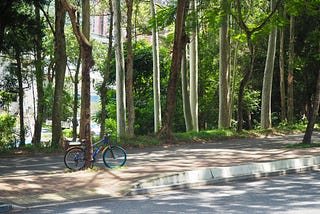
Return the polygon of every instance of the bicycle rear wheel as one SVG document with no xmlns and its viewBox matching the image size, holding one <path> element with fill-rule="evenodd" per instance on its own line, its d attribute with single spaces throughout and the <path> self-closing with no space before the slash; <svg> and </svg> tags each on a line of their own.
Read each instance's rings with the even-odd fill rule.
<svg viewBox="0 0 320 214">
<path fill-rule="evenodd" d="M 111 146 L 111 149 L 109 146 L 103 153 L 103 160 L 105 165 L 109 168 L 113 168 L 122 167 L 125 163 L 127 158 L 126 157 L 126 153 L 124 149 L 118 146 Z"/>
<path fill-rule="evenodd" d="M 84 169 L 85 161 L 85 152 L 83 148 L 79 147 L 72 147 L 66 151 L 64 158 L 64 162 L 66 167 L 72 170 L 81 170 L 83 167 Z"/>
</svg>

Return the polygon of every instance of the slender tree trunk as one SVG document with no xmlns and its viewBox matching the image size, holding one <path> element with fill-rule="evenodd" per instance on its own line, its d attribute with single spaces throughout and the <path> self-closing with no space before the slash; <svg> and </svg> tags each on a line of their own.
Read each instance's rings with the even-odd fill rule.
<svg viewBox="0 0 320 214">
<path fill-rule="evenodd" d="M 285 46 L 284 48 L 285 36 L 284 27 L 281 27 L 280 30 L 280 43 L 279 52 L 280 50 L 279 58 L 280 76 L 280 91 L 281 109 L 281 121 L 285 121 L 286 119 L 286 100 L 285 81 L 284 77 L 285 75 L 285 52 Z M 283 10 L 282 15 L 283 13 L 283 18 L 285 18 L 286 14 L 284 7 Z"/>
<path fill-rule="evenodd" d="M 230 120 L 229 127 L 231 127 L 231 120 L 233 117 L 234 107 L 233 109 L 234 103 L 234 97 L 236 85 L 237 69 L 237 61 L 238 45 L 238 41 L 236 41 L 234 48 L 233 59 L 232 72 L 230 70 L 230 74 L 232 73 L 232 86 L 230 91 L 230 95 L 229 116 Z"/>
<path fill-rule="evenodd" d="M 112 50 L 113 32 L 113 15 L 112 0 L 109 0 L 110 20 L 109 32 L 108 49 L 107 57 L 106 62 L 106 69 L 103 78 L 103 80 L 100 93 L 101 93 L 101 128 L 100 135 L 101 139 L 104 135 L 105 133 L 105 122 L 107 114 L 106 110 L 107 96 L 107 83 L 109 78 L 111 59 Z"/>
<path fill-rule="evenodd" d="M 125 76 L 124 72 L 123 63 L 124 58 L 123 57 L 121 37 L 121 16 L 120 1 L 116 0 L 112 0 L 114 12 L 114 45 L 115 49 L 116 67 L 116 83 L 117 91 L 116 89 L 117 109 L 117 133 L 118 137 L 124 137 L 125 135 L 125 125 L 126 121 L 125 108 L 125 99 L 126 101 L 125 94 Z"/>
<path fill-rule="evenodd" d="M 61 123 L 63 99 L 63 94 L 65 75 L 67 59 L 66 52 L 66 44 L 64 31 L 65 21 L 66 12 L 61 3 L 61 0 L 55 0 L 55 9 L 56 13 L 55 24 L 55 44 L 54 42 L 55 48 L 55 86 L 53 106 L 52 119 L 52 147 L 57 148 L 58 149 L 62 134 Z"/>
<path fill-rule="evenodd" d="M 154 131 L 156 134 L 159 130 L 161 126 L 161 112 L 160 91 L 160 74 L 159 53 L 158 33 L 157 28 L 157 20 L 155 15 L 156 13 L 154 0 L 150 0 L 151 14 L 152 18 L 154 21 L 152 31 L 152 40 L 153 60 L 153 88 L 154 108 Z"/>
<path fill-rule="evenodd" d="M 127 48 L 126 69 L 126 85 L 127 105 L 128 110 L 127 131 L 127 135 L 130 136 L 134 136 L 134 131 L 135 111 L 134 106 L 133 85 L 133 63 L 132 42 L 132 20 L 133 4 L 133 0 L 126 0 L 127 8 Z"/>
<path fill-rule="evenodd" d="M 192 21 L 192 27 L 190 45 L 190 98 L 190 105 L 192 120 L 193 125 L 192 126 L 193 130 L 197 132 L 199 131 L 198 118 L 198 32 L 197 19 L 197 15 Z M 197 0 L 192 0 L 191 3 L 191 9 L 194 14 L 197 14 Z"/>
<path fill-rule="evenodd" d="M 271 114 L 271 105 L 272 85 L 274 68 L 274 64 L 276 48 L 277 33 L 277 29 L 275 26 L 274 29 L 270 32 L 269 36 L 268 47 L 267 56 L 265 66 L 263 82 L 262 95 L 261 116 L 261 128 L 264 129 L 270 128 L 272 127 Z M 271 0 L 271 10 L 273 10 L 275 6 L 275 0 Z"/>
<path fill-rule="evenodd" d="M 19 50 L 16 50 L 16 54 L 15 57 L 17 65 L 16 71 L 16 75 L 18 80 L 18 86 L 19 108 L 19 125 L 20 129 L 19 132 L 20 138 L 20 142 L 19 147 L 25 147 L 25 134 L 24 115 L 24 95 L 23 84 L 22 69 L 21 54 Z"/>
<path fill-rule="evenodd" d="M 39 26 L 37 33 L 35 37 L 36 47 L 35 66 L 36 70 L 35 73 L 36 77 L 37 93 L 37 104 L 36 117 L 33 137 L 32 142 L 33 145 L 40 146 L 41 134 L 42 125 L 44 116 L 44 90 L 43 83 L 44 75 L 42 63 L 42 58 L 41 54 L 42 48 L 41 33 L 41 29 Z M 35 1 L 35 10 L 36 18 L 40 24 L 40 12 L 39 3 Z"/>
<path fill-rule="evenodd" d="M 289 124 L 294 122 L 294 101 L 293 82 L 294 76 L 293 72 L 294 60 L 294 45 L 295 41 L 294 24 L 294 17 L 295 16 L 291 15 L 290 20 L 290 31 L 289 50 L 289 55 L 288 64 L 289 62 L 288 68 L 287 87 L 288 88 L 287 91 L 287 114 Z"/>
<path fill-rule="evenodd" d="M 316 93 L 315 93 L 313 105 L 311 114 L 310 115 L 308 123 L 304 136 L 302 143 L 311 143 L 311 139 L 313 131 L 314 125 L 315 124 L 319 109 L 320 99 L 320 69 L 318 72 L 318 76 L 316 89 Z"/>
<path fill-rule="evenodd" d="M 249 64 L 250 68 L 249 69 L 246 73 L 244 77 L 241 81 L 239 89 L 238 100 L 238 115 L 237 132 L 242 132 L 243 126 L 243 103 L 244 91 L 245 87 L 250 79 L 253 72 L 254 66 L 255 53 L 253 43 L 252 45 L 251 34 L 247 35 L 247 40 L 250 52 L 250 60 Z"/>
<path fill-rule="evenodd" d="M 74 80 L 74 91 L 73 108 L 73 118 L 72 123 L 73 127 L 72 131 L 73 141 L 76 141 L 77 135 L 78 135 L 77 130 L 77 126 L 79 126 L 78 115 L 78 108 L 79 100 L 78 96 L 79 80 L 79 76 L 81 61 L 81 48 L 79 48 L 79 55 L 77 63 L 77 66 L 75 71 Z"/>
<path fill-rule="evenodd" d="M 177 84 L 179 79 L 179 75 L 181 71 L 181 60 L 183 51 L 185 51 L 185 47 L 188 40 L 187 36 L 185 32 L 185 22 L 186 16 L 188 12 L 189 6 L 189 0 L 178 0 L 178 4 L 177 9 L 175 25 L 174 41 L 172 61 L 169 80 L 168 85 L 166 104 L 165 117 L 163 121 L 163 125 L 161 129 L 158 134 L 167 136 L 168 138 L 172 138 L 172 124 L 174 116 L 174 112 L 176 105 L 176 98 Z"/>
<path fill-rule="evenodd" d="M 185 50 L 182 54 L 181 65 L 181 74 L 182 90 L 183 106 L 185 122 L 186 127 L 186 131 L 190 131 L 193 130 L 192 116 L 191 113 L 189 95 L 189 88 L 188 79 L 186 52 Z"/>
<path fill-rule="evenodd" d="M 227 13 L 228 9 L 228 0 L 221 0 L 221 3 L 223 10 L 224 15 L 222 17 L 222 21 L 220 29 L 220 38 L 219 57 L 220 55 L 219 64 L 219 115 L 218 128 L 229 128 L 230 122 L 229 106 L 230 102 L 230 81 L 229 50 L 230 50 L 228 30 L 229 20 Z"/>
</svg>

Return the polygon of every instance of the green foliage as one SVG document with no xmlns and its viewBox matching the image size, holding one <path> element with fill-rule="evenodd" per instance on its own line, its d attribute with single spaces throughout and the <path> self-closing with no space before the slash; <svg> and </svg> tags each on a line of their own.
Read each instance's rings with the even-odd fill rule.
<svg viewBox="0 0 320 214">
<path fill-rule="evenodd" d="M 14 99 L 16 99 L 16 94 L 8 92 L 7 92 L 0 90 L 0 107 L 7 109 L 9 109 L 9 106 Z"/>
<path fill-rule="evenodd" d="M 54 98 L 54 88 L 52 83 L 48 83 L 45 88 L 44 91 L 44 95 L 45 101 L 44 99 L 45 111 L 46 111 L 44 115 L 45 115 L 45 119 L 51 119 L 52 117 L 52 109 Z M 62 111 L 62 120 L 67 120 L 70 115 L 72 115 L 72 107 L 73 98 L 71 94 L 67 91 L 67 88 L 66 88 L 63 93 L 63 97 L 62 102 L 63 100 Z"/>
<path fill-rule="evenodd" d="M 72 138 L 72 133 L 73 135 L 72 130 L 73 129 L 63 129 L 62 132 L 63 132 L 63 136 L 67 138 Z"/>
<path fill-rule="evenodd" d="M 15 143 L 14 129 L 16 121 L 16 118 L 6 113 L 2 114 L 0 114 L 0 150 L 4 150 L 8 148 L 8 147 L 11 143 Z M 16 145 L 12 145 L 10 146 L 14 146 Z"/>
</svg>

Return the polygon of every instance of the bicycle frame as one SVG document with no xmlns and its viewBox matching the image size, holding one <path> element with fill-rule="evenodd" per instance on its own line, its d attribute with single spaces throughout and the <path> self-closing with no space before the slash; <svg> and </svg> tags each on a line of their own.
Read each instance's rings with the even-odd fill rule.
<svg viewBox="0 0 320 214">
<path fill-rule="evenodd" d="M 98 153 L 102 151 L 102 154 L 107 148 L 111 148 L 111 147 L 110 142 L 110 135 L 107 133 L 105 137 L 102 139 L 93 144 L 92 143 L 93 151 L 92 159 L 95 160 L 96 156 L 98 155 Z M 113 158 L 114 158 L 114 155 L 112 149 L 111 149 L 111 153 Z M 100 144 L 102 143 L 104 144 L 98 147 L 96 146 Z"/>
</svg>

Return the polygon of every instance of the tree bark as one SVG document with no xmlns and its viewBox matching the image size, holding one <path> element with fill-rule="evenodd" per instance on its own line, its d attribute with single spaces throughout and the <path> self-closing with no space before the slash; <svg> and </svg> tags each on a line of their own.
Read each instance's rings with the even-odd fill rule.
<svg viewBox="0 0 320 214">
<path fill-rule="evenodd" d="M 188 12 L 189 6 L 189 0 L 178 0 L 178 4 L 177 9 L 175 25 L 174 40 L 173 53 L 169 79 L 167 93 L 165 116 L 162 127 L 158 134 L 159 135 L 164 135 L 168 138 L 172 138 L 172 125 L 174 116 L 174 112 L 176 105 L 176 98 L 177 84 L 179 79 L 179 75 L 181 70 L 181 64 L 182 54 L 188 41 L 187 36 L 185 32 L 185 22 L 186 16 Z"/>
<path fill-rule="evenodd" d="M 294 121 L 294 99 L 293 84 L 294 76 L 293 72 L 294 60 L 295 55 L 294 52 L 295 34 L 294 33 L 294 17 L 292 14 L 290 17 L 290 31 L 289 50 L 288 68 L 287 85 L 287 115 L 288 123 L 293 123 Z"/>
<path fill-rule="evenodd" d="M 318 114 L 320 101 L 320 69 L 318 72 L 318 76 L 316 88 L 316 92 L 314 98 L 313 106 L 312 110 L 311 115 L 309 118 L 308 124 L 304 135 L 302 143 L 308 144 L 306 143 L 311 143 L 311 139 L 316 118 Z"/>
<path fill-rule="evenodd" d="M 265 66 L 263 82 L 262 94 L 261 115 L 261 128 L 263 129 L 267 129 L 272 127 L 271 114 L 271 106 L 272 84 L 273 78 L 274 64 L 276 48 L 277 33 L 277 29 L 275 26 L 270 33 L 269 35 L 268 48 L 266 61 Z M 271 0 L 271 10 L 273 10 L 275 6 L 275 0 Z"/>
<path fill-rule="evenodd" d="M 52 119 L 52 142 L 51 146 L 58 149 L 62 134 L 61 123 L 63 98 L 63 94 L 65 75 L 67 59 L 66 52 L 66 44 L 64 31 L 66 11 L 61 3 L 61 0 L 55 0 L 55 9 L 56 13 L 55 18 L 55 54 L 55 86 L 53 106 Z"/>
<path fill-rule="evenodd" d="M 79 126 L 78 115 L 78 108 L 79 100 L 78 96 L 79 80 L 79 76 L 81 61 L 81 48 L 79 48 L 79 54 L 76 68 L 74 78 L 74 91 L 73 108 L 73 116 L 72 123 L 73 127 L 72 131 L 73 141 L 76 141 L 78 133 L 77 132 L 77 127 Z"/>
<path fill-rule="evenodd" d="M 112 0 L 113 7 L 114 11 L 114 18 L 113 22 L 114 26 L 114 45 L 115 49 L 116 67 L 116 83 L 117 91 L 116 89 L 117 111 L 117 136 L 121 138 L 125 136 L 125 129 L 126 117 L 125 102 L 126 98 L 125 97 L 125 77 L 123 65 L 123 59 L 124 61 L 121 42 L 121 16 L 120 1 L 116 0 Z"/>
<path fill-rule="evenodd" d="M 19 125 L 20 129 L 19 132 L 20 138 L 20 142 L 19 147 L 25 147 L 25 134 L 24 115 L 24 99 L 23 80 L 22 71 L 21 52 L 18 50 L 16 50 L 15 56 L 16 64 L 17 62 L 16 74 L 18 81 L 18 89 L 19 107 Z"/>
<path fill-rule="evenodd" d="M 283 25 L 280 29 L 280 42 L 279 53 L 280 51 L 279 58 L 280 76 L 280 86 L 279 84 L 280 91 L 281 109 L 281 116 L 280 114 L 281 121 L 285 121 L 286 119 L 286 100 L 285 81 L 284 77 L 285 75 L 285 49 L 284 45 L 285 39 L 285 29 Z M 282 13 L 283 14 L 283 18 L 285 18 L 286 14 L 284 7 Z"/>
<path fill-rule="evenodd" d="M 189 48 L 190 46 L 190 105 L 192 120 L 192 129 L 197 132 L 199 131 L 198 118 L 198 35 L 197 16 L 195 16 L 195 17 L 192 21 L 192 26 L 190 43 Z M 197 0 L 192 0 L 191 3 L 191 9 L 194 14 L 197 14 Z"/>
<path fill-rule="evenodd" d="M 38 146 L 40 146 L 41 134 L 42 125 L 44 118 L 44 90 L 43 83 L 44 75 L 42 63 L 42 58 L 41 54 L 42 50 L 41 29 L 39 26 L 35 37 L 36 47 L 35 66 L 36 70 L 35 73 L 36 77 L 37 97 L 37 107 L 35 120 L 34 133 L 32 140 L 32 144 Z M 41 19 L 40 16 L 40 6 L 38 1 L 36 1 L 35 4 L 35 10 L 36 18 L 40 24 Z"/>
<path fill-rule="evenodd" d="M 188 77 L 187 66 L 186 52 L 185 50 L 182 54 L 181 67 L 181 74 L 182 90 L 183 106 L 185 123 L 186 127 L 186 131 L 192 131 L 193 129 L 192 117 L 191 112 L 190 106 L 189 91 Z"/>
<path fill-rule="evenodd" d="M 126 0 L 127 8 L 127 29 L 126 27 L 127 33 L 127 48 L 126 69 L 126 84 L 127 106 L 128 110 L 127 129 L 127 135 L 130 136 L 134 136 L 134 132 L 135 112 L 134 106 L 133 85 L 133 62 L 132 41 L 132 18 L 133 4 L 133 0 Z"/>
<path fill-rule="evenodd" d="M 219 34 L 220 34 L 219 49 L 219 57 L 220 55 L 219 62 L 219 115 L 218 128 L 230 128 L 230 116 L 229 112 L 230 106 L 230 81 L 229 48 L 230 50 L 229 39 L 228 29 L 229 21 L 227 12 L 228 10 L 228 0 L 221 0 L 221 3 L 223 12 L 222 21 Z"/>
<path fill-rule="evenodd" d="M 104 136 L 105 132 L 105 122 L 107 114 L 106 110 L 107 96 L 107 83 L 109 78 L 111 59 L 112 50 L 113 32 L 113 15 L 112 0 L 109 0 L 110 20 L 109 32 L 108 49 L 107 57 L 106 62 L 106 69 L 103 78 L 103 80 L 100 93 L 101 99 L 101 117 L 100 138 L 102 138 Z"/>
<path fill-rule="evenodd" d="M 154 21 L 152 31 L 152 40 L 153 60 L 153 88 L 154 108 L 154 131 L 156 134 L 159 130 L 161 126 L 161 111 L 160 90 L 160 74 L 159 53 L 159 44 L 158 39 L 157 22 L 155 6 L 154 0 L 150 0 L 151 14 L 152 18 Z"/>
</svg>

